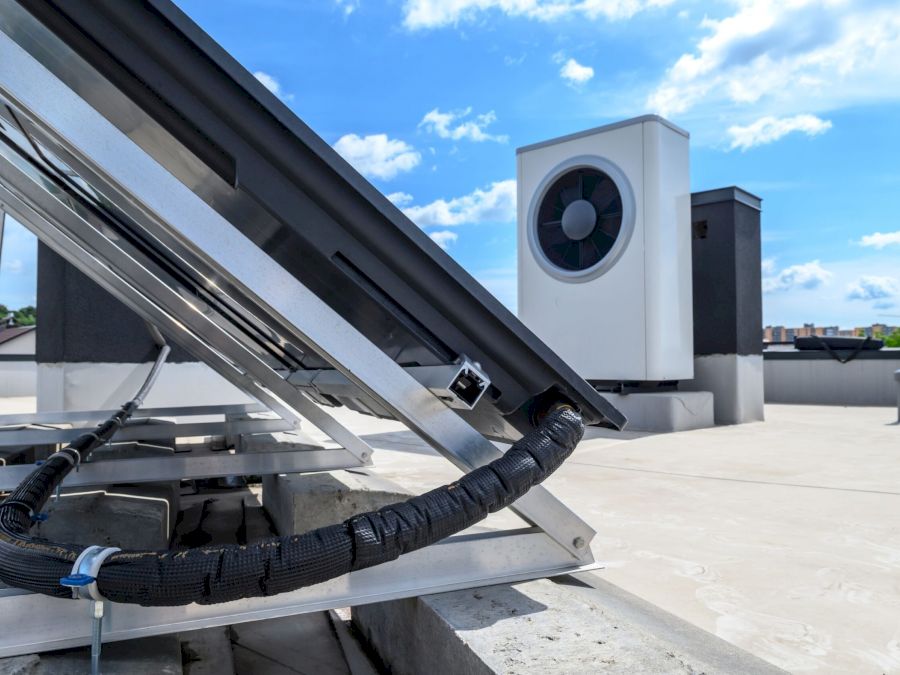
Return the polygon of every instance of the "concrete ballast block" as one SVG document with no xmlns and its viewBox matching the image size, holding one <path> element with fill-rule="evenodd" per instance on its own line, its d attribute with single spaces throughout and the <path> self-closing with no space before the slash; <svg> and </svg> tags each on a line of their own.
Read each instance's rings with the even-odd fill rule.
<svg viewBox="0 0 900 675">
<path fill-rule="evenodd" d="M 715 426 L 713 393 L 705 391 L 673 391 L 671 392 L 645 392 L 624 394 L 600 393 L 628 418 L 627 430 L 632 431 L 665 432 L 685 431 Z"/>
<path fill-rule="evenodd" d="M 714 394 L 715 424 L 736 424 L 764 420 L 764 402 L 763 357 L 759 354 L 742 355 L 734 354 L 714 354 L 710 355 L 696 356 L 694 364 L 695 379 L 680 383 L 680 389 L 687 391 L 708 391 Z"/>
<path fill-rule="evenodd" d="M 660 624 L 639 613 L 629 619 L 602 594 L 589 588 L 590 593 L 543 579 L 514 585 L 500 585 L 354 607 L 352 620 L 395 675 L 437 672 L 465 673 L 471 675 L 541 673 L 645 673 L 694 675 L 698 673 L 772 673 L 780 671 L 745 653 L 722 658 L 722 640 L 686 625 L 665 638 L 660 636 Z"/>
<path fill-rule="evenodd" d="M 304 532 L 312 529 L 337 523 L 355 515 L 380 508 L 386 505 L 406 500 L 411 493 L 394 483 L 361 471 L 336 471 L 325 473 L 303 474 L 287 474 L 263 477 L 263 504 L 280 534 L 285 535 Z"/>
<path fill-rule="evenodd" d="M 63 490 L 60 499 L 52 498 L 44 509 L 50 518 L 35 525 L 32 534 L 50 540 L 86 545 L 117 546 L 124 549 L 166 549 L 179 512 L 179 495 L 178 482 L 161 483 L 149 483 L 136 486 L 101 486 Z"/>
</svg>

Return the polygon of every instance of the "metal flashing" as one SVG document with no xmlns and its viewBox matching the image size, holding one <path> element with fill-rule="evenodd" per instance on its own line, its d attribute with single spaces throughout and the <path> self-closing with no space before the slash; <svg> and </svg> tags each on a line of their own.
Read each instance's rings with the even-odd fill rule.
<svg viewBox="0 0 900 675">
<path fill-rule="evenodd" d="M 649 114 L 604 125 L 524 146 L 517 148 L 516 155 L 565 142 L 595 135 L 596 134 L 647 122 L 657 122 L 680 134 L 686 138 L 690 137 L 689 132 L 660 116 L 655 114 Z"/>
<path fill-rule="evenodd" d="M 696 192 L 691 194 L 691 206 L 698 206 L 729 201 L 735 201 L 755 209 L 761 212 L 761 206 L 762 198 L 755 195 L 737 186 L 731 186 L 723 188 Z"/>
</svg>

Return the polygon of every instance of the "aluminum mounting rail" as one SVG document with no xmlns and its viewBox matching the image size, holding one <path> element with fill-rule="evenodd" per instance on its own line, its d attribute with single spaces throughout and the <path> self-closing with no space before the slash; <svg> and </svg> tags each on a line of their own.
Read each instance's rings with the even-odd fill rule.
<svg viewBox="0 0 900 675">
<path fill-rule="evenodd" d="M 282 419 L 248 419 L 226 422 L 183 422 L 161 425 L 137 424 L 128 424 L 116 433 L 114 438 L 115 442 L 157 440 L 174 438 L 197 437 L 230 434 L 272 433 L 293 429 L 294 425 Z M 85 427 L 65 428 L 32 427 L 22 426 L 7 428 L 0 428 L 0 448 L 7 446 L 44 445 L 66 443 L 93 429 L 95 425 Z"/>
<path fill-rule="evenodd" d="M 174 417 L 178 418 L 216 416 L 239 414 L 263 413 L 269 411 L 266 407 L 258 403 L 217 405 L 139 408 L 130 419 L 137 420 L 148 418 Z M 103 421 L 113 414 L 116 410 L 71 410 L 67 411 L 52 411 L 5 414 L 0 414 L 0 427 L 17 425 L 82 423 Z"/>
<path fill-rule="evenodd" d="M 343 448 L 320 448 L 296 451 L 236 452 L 225 450 L 212 451 L 199 448 L 166 456 L 106 459 L 85 463 L 65 480 L 65 488 L 124 483 L 139 483 L 213 478 L 231 476 L 317 472 L 367 466 Z M 15 488 L 33 469 L 32 465 L 0 465 L 0 490 L 6 491 Z"/>
</svg>

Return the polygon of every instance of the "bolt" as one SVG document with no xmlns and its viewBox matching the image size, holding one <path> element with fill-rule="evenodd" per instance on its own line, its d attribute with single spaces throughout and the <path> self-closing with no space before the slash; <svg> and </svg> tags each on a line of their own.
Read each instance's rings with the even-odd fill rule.
<svg viewBox="0 0 900 675">
<path fill-rule="evenodd" d="M 586 542 L 585 541 L 582 537 L 577 537 L 572 541 L 573 545 L 576 549 L 580 549 L 584 548 Z"/>
</svg>

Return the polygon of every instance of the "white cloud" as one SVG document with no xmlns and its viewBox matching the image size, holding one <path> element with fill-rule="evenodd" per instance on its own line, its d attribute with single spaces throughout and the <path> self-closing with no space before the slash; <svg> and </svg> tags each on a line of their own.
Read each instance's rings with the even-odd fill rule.
<svg viewBox="0 0 900 675">
<path fill-rule="evenodd" d="M 763 290 L 767 293 L 797 289 L 805 289 L 809 290 L 818 288 L 829 281 L 833 274 L 822 267 L 819 260 L 815 260 L 806 263 L 789 266 L 774 274 L 774 264 L 769 266 L 770 274 L 762 279 Z"/>
<path fill-rule="evenodd" d="M 771 276 L 775 274 L 776 268 L 776 258 L 766 258 L 761 261 L 761 268 L 763 276 Z"/>
<path fill-rule="evenodd" d="M 407 172 L 416 167 L 421 161 L 421 155 L 414 148 L 403 141 L 389 138 L 386 134 L 377 134 L 361 137 L 355 134 L 347 134 L 339 139 L 334 145 L 334 149 L 359 171 L 368 177 L 390 180 L 400 173 Z"/>
<path fill-rule="evenodd" d="M 900 230 L 897 231 L 884 233 L 878 232 L 868 235 L 864 235 L 859 242 L 860 246 L 872 247 L 880 250 L 886 247 L 894 245 L 900 245 Z"/>
<path fill-rule="evenodd" d="M 594 77 L 594 68 L 580 64 L 573 58 L 569 58 L 562 66 L 560 70 L 560 76 L 571 85 L 583 85 Z"/>
<path fill-rule="evenodd" d="M 494 111 L 477 115 L 470 119 L 463 120 L 471 114 L 473 108 L 469 107 L 463 110 L 446 112 L 442 112 L 437 108 L 433 109 L 424 116 L 418 126 L 445 139 L 458 140 L 467 139 L 475 142 L 492 141 L 503 143 L 508 142 L 508 135 L 491 135 L 484 130 L 497 119 Z"/>
<path fill-rule="evenodd" d="M 738 0 L 736 13 L 723 19 L 704 19 L 700 25 L 708 31 L 698 42 L 694 51 L 682 55 L 672 66 L 647 100 L 648 107 L 665 115 L 682 113 L 702 104 L 720 105 L 732 108 L 753 104 L 777 116 L 813 111 L 831 110 L 858 103 L 900 99 L 900 13 L 894 0 Z"/>
<path fill-rule="evenodd" d="M 841 260 L 829 260 L 824 264 L 831 275 L 827 283 L 811 291 L 767 293 L 764 297 L 764 315 L 766 324 L 800 325 L 804 322 L 814 322 L 818 325 L 839 325 L 846 328 L 867 325 L 878 319 L 878 311 L 895 311 L 875 305 L 879 302 L 893 302 L 896 306 L 900 305 L 900 294 L 891 299 L 867 302 L 847 299 L 848 289 L 862 277 L 870 276 L 900 279 L 900 248 L 897 253 L 887 251 L 877 256 L 854 257 Z"/>
<path fill-rule="evenodd" d="M 443 249 L 447 250 L 450 244 L 456 242 L 458 238 L 458 234 L 449 230 L 443 230 L 429 233 L 429 237 Z"/>
<path fill-rule="evenodd" d="M 408 204 L 413 200 L 413 196 L 411 194 L 403 192 L 395 192 L 387 195 L 387 199 L 397 206 L 402 206 Z"/>
<path fill-rule="evenodd" d="M 880 300 L 893 297 L 900 293 L 900 283 L 895 278 L 886 276 L 862 276 L 847 287 L 847 298 L 850 300 L 861 300 L 865 301 L 876 300 Z"/>
<path fill-rule="evenodd" d="M 411 30 L 435 28 L 478 20 L 484 13 L 497 12 L 510 17 L 518 17 L 541 21 L 550 21 L 579 16 L 592 20 L 602 17 L 610 20 L 625 19 L 649 8 L 660 7 L 671 4 L 674 0 L 406 0 L 404 7 L 404 25 Z"/>
<path fill-rule="evenodd" d="M 745 151 L 753 147 L 774 142 L 792 132 L 800 132 L 810 136 L 815 136 L 823 133 L 832 127 L 832 122 L 808 114 L 802 114 L 790 117 L 778 118 L 772 116 L 765 116 L 746 126 L 735 125 L 728 128 L 728 133 L 731 138 L 731 149 L 739 148 Z"/>
<path fill-rule="evenodd" d="M 15 259 L 10 259 L 6 258 L 0 264 L 0 270 L 4 273 L 15 275 L 21 274 L 24 268 L 24 264 L 22 260 L 17 258 Z"/>
<path fill-rule="evenodd" d="M 279 81 L 274 76 L 262 71 L 255 71 L 253 74 L 255 78 L 261 82 L 267 89 L 283 101 L 288 102 L 294 99 L 293 94 L 287 94 L 283 89 Z"/>
<path fill-rule="evenodd" d="M 359 0 L 335 0 L 335 3 L 338 7 L 343 13 L 345 17 L 350 15 L 359 8 Z"/>
<path fill-rule="evenodd" d="M 453 226 L 476 223 L 505 223 L 514 221 L 516 213 L 516 181 L 512 179 L 493 183 L 486 189 L 476 189 L 470 194 L 448 200 L 439 199 L 426 205 L 405 207 L 404 213 L 421 227 L 436 226 Z"/>
</svg>

